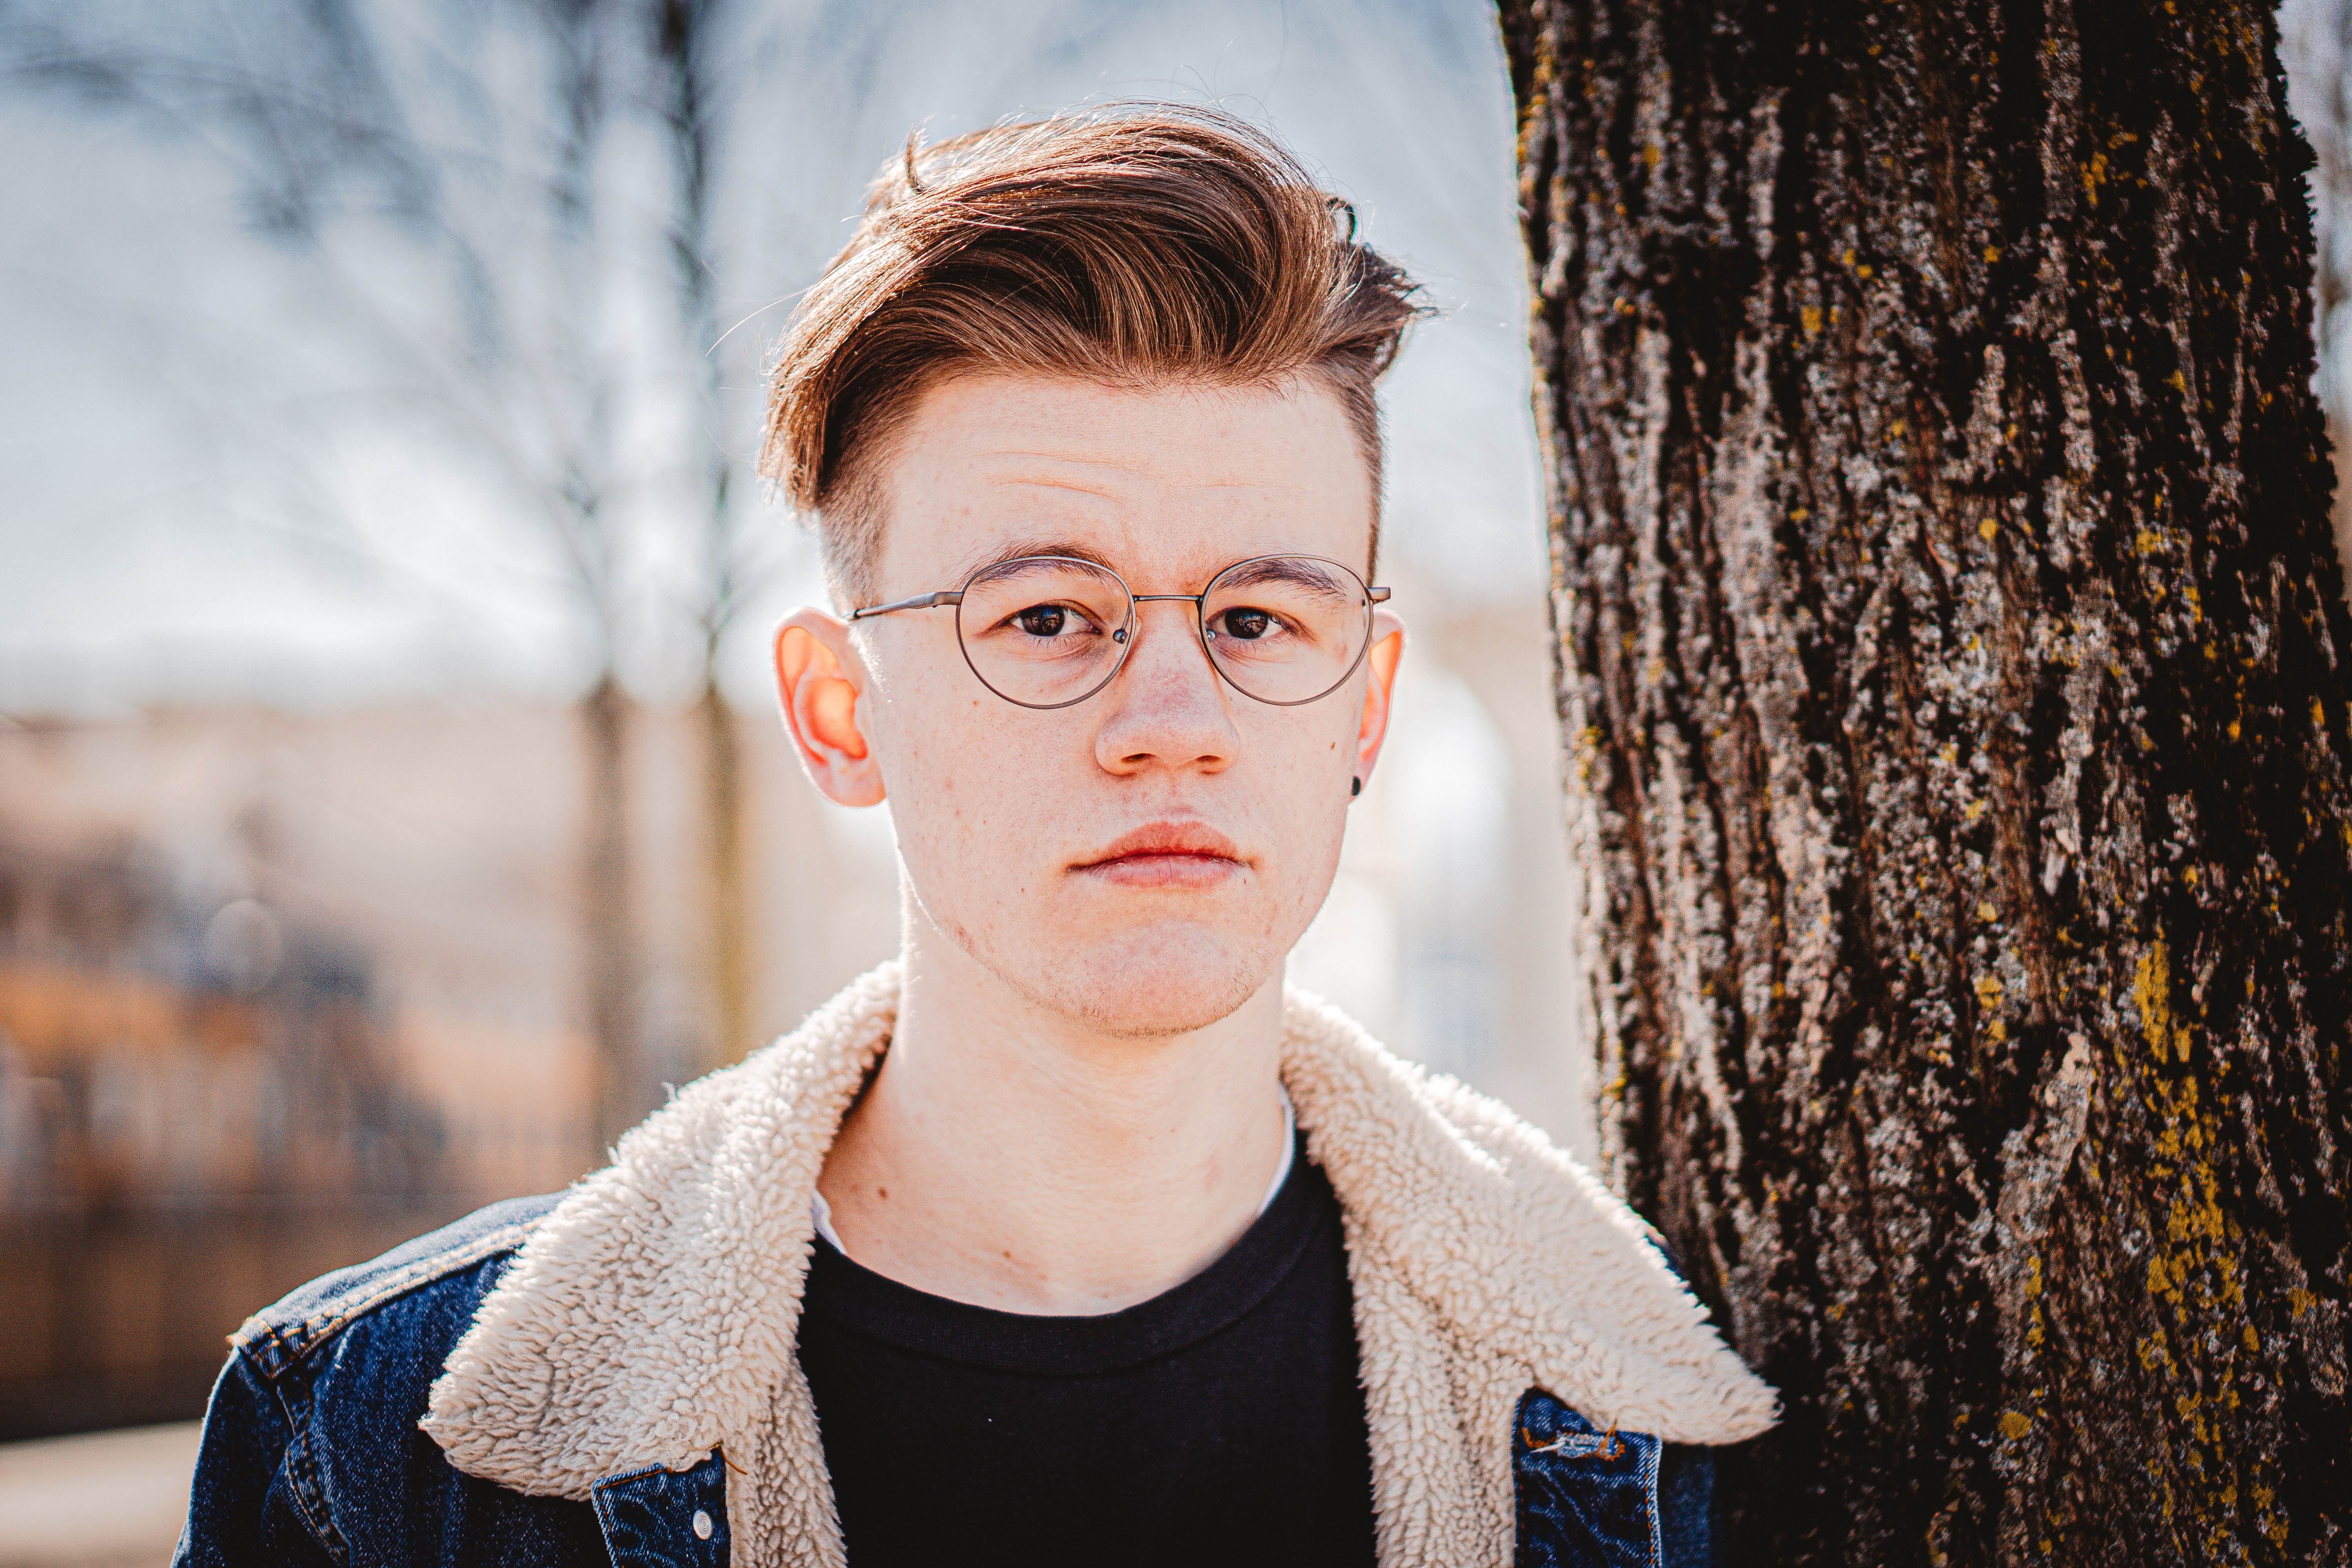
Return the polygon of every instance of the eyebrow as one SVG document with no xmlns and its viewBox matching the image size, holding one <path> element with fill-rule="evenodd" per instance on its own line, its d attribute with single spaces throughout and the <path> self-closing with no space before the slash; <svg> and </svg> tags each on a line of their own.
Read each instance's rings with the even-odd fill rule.
<svg viewBox="0 0 2352 1568">
<path fill-rule="evenodd" d="M 1032 539 L 1014 542 L 967 565 L 958 578 L 959 582 L 968 581 L 979 574 L 1024 557 L 1051 556 L 1079 560 L 1123 576 L 1106 556 L 1091 547 L 1065 540 Z"/>
<path fill-rule="evenodd" d="M 1072 559 L 1093 564 L 1126 581 L 1125 575 L 1105 554 L 1092 547 L 1071 541 L 1040 536 L 1011 542 L 964 566 L 955 581 L 967 583 L 979 574 L 1017 560 L 1042 556 Z M 1265 557 L 1246 558 L 1219 569 L 1213 578 L 1244 563 L 1251 568 L 1230 580 L 1236 586 L 1276 582 L 1288 583 L 1336 597 L 1346 597 L 1347 590 L 1326 572 L 1298 565 L 1300 560 L 1319 562 L 1322 558 L 1279 551 Z"/>
<path fill-rule="evenodd" d="M 1235 563 L 1245 568 L 1238 572 L 1226 568 L 1233 574 L 1225 580 L 1233 585 L 1244 587 L 1260 584 L 1279 583 L 1297 586 L 1335 598 L 1347 598 L 1349 591 L 1318 563 L 1319 558 L 1287 555 L 1255 559 Z"/>
</svg>

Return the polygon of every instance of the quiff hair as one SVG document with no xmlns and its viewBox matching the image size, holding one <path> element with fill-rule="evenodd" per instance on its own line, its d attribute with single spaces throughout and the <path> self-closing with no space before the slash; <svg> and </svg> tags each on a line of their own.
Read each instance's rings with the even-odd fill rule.
<svg viewBox="0 0 2352 1568">
<path fill-rule="evenodd" d="M 1382 446 L 1374 388 L 1421 310 L 1407 275 L 1357 238 L 1353 207 L 1322 191 L 1286 148 L 1244 121 L 1217 108 L 1134 102 L 1000 126 L 922 148 L 913 138 L 875 182 L 859 227 L 794 313 L 772 374 L 761 468 L 795 507 L 817 517 L 830 582 L 845 603 L 872 594 L 884 512 L 879 460 L 924 392 L 958 374 L 1052 374 L 1142 389 L 1187 380 L 1215 386 L 1271 386 L 1309 376 L 1339 401 L 1368 466 L 1374 495 L 1370 554 L 1377 554 Z"/>
</svg>

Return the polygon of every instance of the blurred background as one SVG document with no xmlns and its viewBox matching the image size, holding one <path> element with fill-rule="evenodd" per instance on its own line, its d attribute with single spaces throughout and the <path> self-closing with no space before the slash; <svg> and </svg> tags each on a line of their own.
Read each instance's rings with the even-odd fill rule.
<svg viewBox="0 0 2352 1568">
<path fill-rule="evenodd" d="M 765 645 L 786 608 L 822 598 L 813 542 L 752 475 L 763 358 L 910 130 L 938 139 L 1008 117 L 1129 96 L 1221 101 L 1283 135 L 1438 306 L 1384 389 L 1393 449 L 1383 576 L 1413 628 L 1394 742 L 1359 807 L 1339 884 L 1293 967 L 1403 1051 L 1507 1097 L 1576 1148 L 1591 1142 L 1561 979 L 1570 899 L 1559 816 L 1507 86 L 1489 15 L 1476 3 L 824 5 L 788 0 L 250 0 L 217 5 L 10 4 L 0 29 L 0 1440 L 194 1417 L 237 1322 L 293 1285 L 499 1197 L 561 1187 L 666 1092 L 772 1037 L 896 946 L 894 848 L 887 812 L 833 808 L 799 775 L 772 709 Z"/>
<path fill-rule="evenodd" d="M 1559 816 L 1508 92 L 1489 10 L 1474 0 L 1004 0 L 861 5 L 810 0 L 0 0 L 0 1443 L 194 1418 L 240 1319 L 296 1284 L 499 1197 L 561 1187 L 666 1092 L 772 1037 L 895 946 L 895 868 L 888 815 L 833 808 L 797 773 L 768 695 L 766 638 L 786 608 L 822 598 L 812 542 L 752 476 L 763 358 L 910 129 L 935 140 L 1003 119 L 1129 96 L 1219 101 L 1275 129 L 1424 285 L 1440 315 L 1420 328 L 1383 392 L 1392 448 L 1383 576 L 1413 630 L 1389 755 L 1357 808 L 1339 885 L 1292 966 L 1399 1049 L 1507 1099 L 1576 1152 L 1591 1152 L 1589 1065 L 1566 982 L 1577 897 Z M 163 1560 L 184 1505 L 193 1427 L 0 1446 L 0 1563 Z M 2323 342 L 2342 327 L 2343 0 L 2298 0 L 2282 14 L 2298 109 L 2321 152 Z"/>
</svg>

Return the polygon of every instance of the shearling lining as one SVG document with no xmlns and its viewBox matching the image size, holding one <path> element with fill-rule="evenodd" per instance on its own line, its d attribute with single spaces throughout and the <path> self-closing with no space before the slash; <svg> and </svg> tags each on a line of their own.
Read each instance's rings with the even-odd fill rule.
<svg viewBox="0 0 2352 1568">
<path fill-rule="evenodd" d="M 730 1528 L 746 1563 L 839 1565 L 844 1553 L 812 1402 L 793 1352 L 813 1236 L 810 1200 L 827 1147 L 892 1027 L 900 982 L 895 962 L 865 975 L 777 1044 L 691 1086 L 622 1141 L 611 1165 L 582 1180 L 534 1230 L 446 1363 L 422 1424 L 461 1471 L 528 1493 L 586 1499 L 597 1479 L 653 1463 L 686 1469 L 721 1447 L 741 1474 L 730 1489 Z M 1393 1058 L 1333 1007 L 1297 991 L 1286 997 L 1283 1072 L 1312 1157 L 1326 1170 L 1344 1210 L 1369 1418 L 1381 1563 L 1508 1564 L 1513 1537 L 1510 1420 L 1522 1393 L 1541 1386 L 1594 1421 L 1691 1444 L 1737 1442 L 1773 1423 L 1774 1396 L 1724 1345 L 1651 1244 L 1643 1223 L 1570 1158 L 1496 1102 Z"/>
</svg>

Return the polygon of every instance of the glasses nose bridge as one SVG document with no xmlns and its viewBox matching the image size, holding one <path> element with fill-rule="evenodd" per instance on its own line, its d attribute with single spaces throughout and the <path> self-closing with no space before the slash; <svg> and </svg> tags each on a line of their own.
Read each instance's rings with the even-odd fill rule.
<svg viewBox="0 0 2352 1568">
<path fill-rule="evenodd" d="M 1120 651 L 1118 667 L 1113 673 L 1114 679 L 1126 673 L 1137 644 L 1140 642 L 1142 622 L 1141 606 L 1155 603 L 1183 603 L 1191 605 L 1194 645 L 1200 651 L 1212 674 L 1222 680 L 1223 675 L 1210 651 L 1205 637 L 1205 627 L 1202 618 L 1206 594 L 1191 595 L 1171 594 L 1144 595 L 1129 592 L 1130 623 L 1132 629 Z"/>
</svg>

